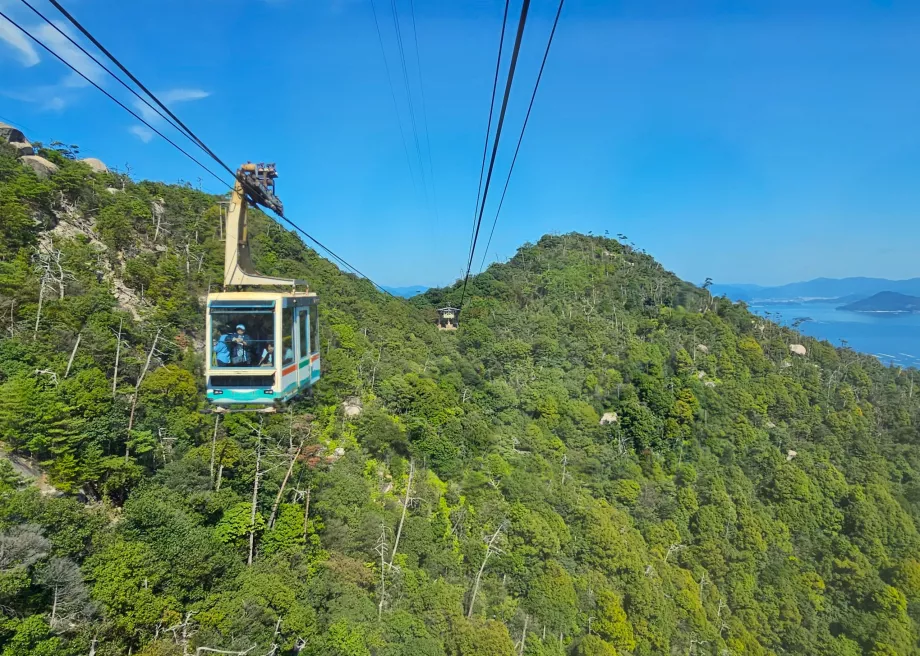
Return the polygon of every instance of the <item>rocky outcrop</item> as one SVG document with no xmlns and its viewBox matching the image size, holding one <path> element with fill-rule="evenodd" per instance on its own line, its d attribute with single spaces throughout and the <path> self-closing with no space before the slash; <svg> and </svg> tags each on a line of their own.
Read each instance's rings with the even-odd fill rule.
<svg viewBox="0 0 920 656">
<path fill-rule="evenodd" d="M 21 131 L 7 124 L 0 122 L 0 140 L 8 142 L 27 142 L 27 140 Z"/>
<path fill-rule="evenodd" d="M 358 416 L 362 413 L 363 406 L 360 398 L 356 396 L 345 397 L 343 404 L 344 413 L 348 417 L 353 417 Z"/>
<path fill-rule="evenodd" d="M 40 178 L 47 178 L 58 171 L 58 166 L 52 162 L 40 156 L 32 155 L 21 156 L 20 161 L 34 170 Z"/>
<path fill-rule="evenodd" d="M 618 415 L 614 412 L 605 412 L 601 418 L 600 423 L 602 425 L 606 425 L 613 424 L 618 422 Z"/>
<path fill-rule="evenodd" d="M 34 150 L 32 146 L 29 142 L 25 141 L 12 141 L 8 144 L 15 149 L 17 153 L 17 156 L 23 156 L 34 155 Z"/>
<path fill-rule="evenodd" d="M 800 344 L 791 344 L 789 347 L 790 352 L 797 355 L 804 356 L 807 354 L 807 350 L 805 346 Z"/>
<path fill-rule="evenodd" d="M 104 173 L 108 171 L 107 166 L 100 160 L 96 158 L 85 158 L 78 161 L 88 165 L 94 172 L 99 173 Z"/>
</svg>

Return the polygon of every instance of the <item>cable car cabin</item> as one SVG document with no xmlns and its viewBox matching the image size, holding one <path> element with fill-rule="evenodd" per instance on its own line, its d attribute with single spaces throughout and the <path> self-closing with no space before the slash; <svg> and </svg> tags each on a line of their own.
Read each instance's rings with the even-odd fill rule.
<svg viewBox="0 0 920 656">
<path fill-rule="evenodd" d="M 448 306 L 437 310 L 438 316 L 437 325 L 440 330 L 456 330 L 458 327 L 459 315 L 460 309 Z"/>
<path fill-rule="evenodd" d="M 273 164 L 256 164 L 246 163 L 238 171 L 227 214 L 223 291 L 207 295 L 207 364 L 205 372 L 208 401 L 220 412 L 231 410 L 271 412 L 280 403 L 287 401 L 308 389 L 320 379 L 320 357 L 317 295 L 308 291 L 304 281 L 276 278 L 257 273 L 253 268 L 249 246 L 246 210 L 248 204 L 264 206 L 283 216 L 283 206 L 274 192 L 277 173 Z"/>
<path fill-rule="evenodd" d="M 207 325 L 209 361 L 206 370 L 208 400 L 215 405 L 224 407 L 245 405 L 270 406 L 289 400 L 314 384 L 320 377 L 320 364 L 317 295 L 307 292 L 225 292 L 208 295 Z"/>
</svg>

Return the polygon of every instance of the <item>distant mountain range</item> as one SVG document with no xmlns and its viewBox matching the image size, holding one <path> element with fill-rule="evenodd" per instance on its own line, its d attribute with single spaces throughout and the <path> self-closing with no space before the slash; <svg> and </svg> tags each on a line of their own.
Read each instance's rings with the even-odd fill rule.
<svg viewBox="0 0 920 656">
<path fill-rule="evenodd" d="M 414 286 L 405 286 L 399 287 L 385 286 L 381 287 L 392 294 L 406 298 L 410 298 L 419 294 L 423 293 L 429 289 L 428 287 L 419 285 Z"/>
<path fill-rule="evenodd" d="M 911 313 L 920 312 L 920 297 L 907 295 L 895 292 L 885 291 L 864 299 L 852 302 L 837 309 L 855 312 L 884 313 Z"/>
<path fill-rule="evenodd" d="M 891 280 L 882 278 L 852 277 L 839 279 L 822 278 L 772 287 L 747 284 L 738 284 L 712 285 L 712 294 L 720 296 L 724 295 L 736 301 L 757 302 L 777 301 L 782 302 L 834 301 L 845 303 L 863 299 L 883 292 L 894 292 L 910 296 L 920 296 L 920 277 L 904 280 Z"/>
</svg>

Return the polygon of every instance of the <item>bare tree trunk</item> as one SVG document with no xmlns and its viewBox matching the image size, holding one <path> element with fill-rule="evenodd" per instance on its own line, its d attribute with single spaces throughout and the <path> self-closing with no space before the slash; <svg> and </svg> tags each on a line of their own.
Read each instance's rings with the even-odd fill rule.
<svg viewBox="0 0 920 656">
<path fill-rule="evenodd" d="M 45 288 L 45 277 L 43 274 L 40 284 L 40 289 L 37 312 L 35 324 L 33 334 L 33 341 L 37 340 L 37 333 L 39 328 L 43 304 Z"/>
<path fill-rule="evenodd" d="M 258 494 L 258 490 L 261 473 L 260 469 L 262 452 L 261 445 L 261 439 L 262 425 L 260 423 L 257 441 L 255 473 L 253 488 L 250 522 L 249 537 L 249 549 L 247 565 L 251 566 L 253 561 L 255 541 L 255 523 L 257 510 Z"/>
<path fill-rule="evenodd" d="M 268 524 L 269 530 L 273 527 L 277 511 L 288 481 L 291 475 L 297 459 L 302 451 L 305 439 L 302 439 L 296 452 L 292 454 L 287 471 L 284 477 L 280 488 L 273 505 Z"/>
<path fill-rule="evenodd" d="M 220 414 L 215 414 L 215 422 L 212 436 L 212 440 L 209 472 L 210 470 L 210 477 L 213 485 L 214 481 L 216 450 L 216 443 L 220 418 Z"/>
<path fill-rule="evenodd" d="M 90 648 L 88 656 L 95 656 L 96 652 L 96 647 L 98 643 L 98 640 L 94 637 L 91 642 Z"/>
<path fill-rule="evenodd" d="M 488 560 L 493 550 L 495 543 L 498 539 L 505 525 L 502 522 L 489 539 L 486 552 L 476 577 L 468 611 L 468 618 L 472 617 L 476 599 L 481 582 L 481 579 Z"/>
<path fill-rule="evenodd" d="M 385 586 L 386 564 L 385 556 L 387 551 L 386 538 L 386 526 L 382 522 L 381 531 L 381 535 L 377 546 L 377 550 L 380 555 L 380 571 L 381 579 L 378 606 L 378 623 L 382 617 L 382 611 L 385 599 Z"/>
<path fill-rule="evenodd" d="M 50 619 L 49 624 L 50 628 L 54 629 L 55 624 L 56 620 L 56 611 L 58 603 L 59 591 L 59 586 L 54 587 L 53 601 Z"/>
<path fill-rule="evenodd" d="M 161 329 L 158 329 L 155 336 L 153 343 L 148 353 L 145 365 L 136 383 L 129 417 L 128 428 L 129 434 L 132 431 L 138 397 L 139 388 L 147 372 L 160 335 Z M 125 460 L 126 464 L 129 460 L 130 450 L 130 434 L 129 439 L 126 443 Z"/>
<path fill-rule="evenodd" d="M 390 560 L 389 565 L 392 568 L 393 563 L 398 547 L 407 511 L 408 504 L 410 499 L 411 488 L 414 471 L 414 460 L 410 460 L 410 467 L 406 491 L 400 521 L 398 527 Z"/>
<path fill-rule="evenodd" d="M 310 506 L 311 495 L 312 485 L 308 485 L 305 498 L 304 519 L 304 540 L 306 541 L 308 534 L 308 522 Z"/>
<path fill-rule="evenodd" d="M 527 631 L 529 620 L 529 615 L 525 613 L 525 618 L 519 650 L 519 656 L 522 656 L 525 648 Z"/>
<path fill-rule="evenodd" d="M 118 371 L 120 355 L 123 321 L 123 317 L 120 321 L 117 339 L 115 362 L 112 389 L 113 400 L 115 398 L 117 389 Z"/>
<path fill-rule="evenodd" d="M 70 371 L 77 351 L 82 337 L 82 333 L 78 333 L 76 341 L 71 354 L 65 371 L 64 378 L 68 376 Z"/>
<path fill-rule="evenodd" d="M 217 480 L 215 486 L 215 491 L 219 491 L 221 485 L 223 468 L 224 467 L 222 462 L 218 467 Z"/>
</svg>

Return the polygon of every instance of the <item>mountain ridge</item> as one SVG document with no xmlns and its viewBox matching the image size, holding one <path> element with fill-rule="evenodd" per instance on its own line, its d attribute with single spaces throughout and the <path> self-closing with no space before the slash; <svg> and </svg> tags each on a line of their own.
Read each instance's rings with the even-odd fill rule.
<svg viewBox="0 0 920 656">
<path fill-rule="evenodd" d="M 778 286 L 741 285 L 731 284 L 716 284 L 712 286 L 713 293 L 727 296 L 733 300 L 754 301 L 766 302 L 771 301 L 810 300 L 825 299 L 830 301 L 844 297 L 859 297 L 863 298 L 885 291 L 890 291 L 913 295 L 920 295 L 920 278 L 899 280 L 865 277 L 827 278 L 822 277 L 806 281 L 796 282 Z"/>
<path fill-rule="evenodd" d="M 913 313 L 920 312 L 920 297 L 901 294 L 896 292 L 884 291 L 864 299 L 849 303 L 838 308 L 838 310 L 857 312 Z"/>
</svg>

